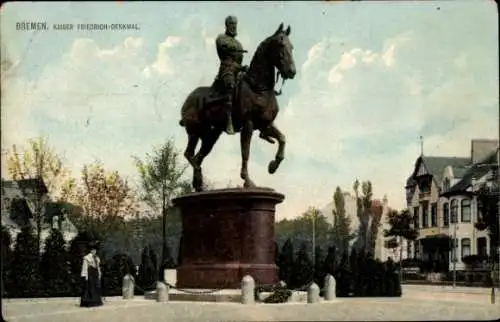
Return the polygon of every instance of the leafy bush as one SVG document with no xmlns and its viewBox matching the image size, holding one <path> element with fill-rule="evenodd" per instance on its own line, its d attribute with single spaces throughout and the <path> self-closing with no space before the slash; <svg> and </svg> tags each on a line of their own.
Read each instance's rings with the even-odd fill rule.
<svg viewBox="0 0 500 322">
<path fill-rule="evenodd" d="M 40 271 L 44 286 L 44 290 L 47 296 L 68 296 L 71 290 L 71 284 L 72 280 L 70 274 L 70 268 L 66 248 L 65 241 L 62 234 L 59 230 L 53 229 L 45 242 L 45 250 L 42 256 Z"/>
<path fill-rule="evenodd" d="M 294 265 L 294 249 L 293 244 L 290 238 L 285 241 L 278 258 L 277 264 L 279 268 L 279 276 L 280 280 L 285 282 L 289 286 L 292 282 L 292 276 L 293 272 L 292 272 Z"/>
<path fill-rule="evenodd" d="M 17 236 L 15 246 L 12 257 L 11 267 L 9 277 L 5 284 L 9 294 L 12 297 L 34 297 L 43 296 L 43 285 L 42 285 L 39 273 L 39 252 L 37 240 L 31 228 L 25 227 Z"/>
<path fill-rule="evenodd" d="M 12 259 L 12 252 L 11 247 L 12 239 L 10 234 L 8 230 L 2 224 L 1 229 L 1 259 L 0 263 L 2 271 L 2 281 L 6 281 L 9 279 Z M 1 291 L 2 293 L 2 297 L 9 297 L 8 287 L 4 287 Z"/>
<path fill-rule="evenodd" d="M 148 291 L 155 289 L 155 285 L 158 277 L 156 257 L 152 248 L 146 246 L 143 250 L 141 258 L 141 265 L 140 263 L 137 279 L 137 284 L 141 290 Z"/>
<path fill-rule="evenodd" d="M 365 255 L 363 252 L 357 253 L 353 251 L 350 256 L 344 255 L 337 271 L 336 280 L 336 297 L 388 296 L 394 297 L 401 296 L 401 286 L 396 266 L 391 259 L 384 263 L 374 259 L 370 254 Z"/>
<path fill-rule="evenodd" d="M 312 282 L 314 278 L 313 269 L 313 265 L 312 261 L 309 257 L 307 251 L 307 244 L 303 243 L 300 248 L 298 252 L 296 261 L 294 263 L 292 271 L 292 283 L 290 286 L 295 289 L 301 288 Z"/>
<path fill-rule="evenodd" d="M 105 261 L 102 266 L 103 274 L 103 279 L 102 284 L 103 294 L 107 296 L 117 296 L 122 294 L 122 289 L 123 279 L 125 275 L 130 274 L 135 278 L 136 274 L 136 269 L 134 264 L 130 256 L 126 254 L 121 253 L 115 255 L 109 260 Z"/>
</svg>

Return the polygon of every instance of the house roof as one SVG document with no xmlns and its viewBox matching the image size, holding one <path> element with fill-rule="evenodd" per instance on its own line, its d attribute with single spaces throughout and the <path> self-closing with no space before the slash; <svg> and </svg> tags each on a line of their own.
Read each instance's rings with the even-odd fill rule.
<svg viewBox="0 0 500 322">
<path fill-rule="evenodd" d="M 459 166 L 455 166 L 457 167 L 452 167 L 453 173 L 454 178 L 458 178 L 456 179 L 462 178 L 464 177 L 470 168 L 471 167 Z"/>
<path fill-rule="evenodd" d="M 30 220 L 34 217 L 25 199 L 23 198 L 14 198 L 11 202 L 11 211 L 4 214 L 2 214 L 2 222 L 7 221 L 10 225 L 14 224 L 14 226 L 21 228 L 30 225 Z"/>
<path fill-rule="evenodd" d="M 24 190 L 28 189 L 32 189 L 38 186 L 39 189 L 41 189 L 41 193 L 45 194 L 49 192 L 42 178 L 34 178 L 32 179 L 10 180 L 2 180 L 2 187 L 11 188 L 15 187 L 14 186 L 14 182 L 18 184 L 19 189 Z"/>
<path fill-rule="evenodd" d="M 498 160 L 498 148 L 491 152 L 491 153 L 468 169 L 461 179 L 455 184 L 447 191 L 442 194 L 442 196 L 448 196 L 459 193 L 466 192 L 467 188 L 471 186 L 473 179 L 478 179 L 487 174 L 491 170 L 491 166 L 497 164 Z"/>
<path fill-rule="evenodd" d="M 446 157 L 424 156 L 420 156 L 416 161 L 413 173 L 407 181 L 407 185 L 411 186 L 416 183 L 414 179 L 417 173 L 419 166 L 423 162 L 426 168 L 428 173 L 432 175 L 438 184 L 442 181 L 443 177 L 444 170 L 447 166 L 451 166 L 455 169 L 463 168 L 471 162 L 471 158 L 459 157 Z"/>
</svg>

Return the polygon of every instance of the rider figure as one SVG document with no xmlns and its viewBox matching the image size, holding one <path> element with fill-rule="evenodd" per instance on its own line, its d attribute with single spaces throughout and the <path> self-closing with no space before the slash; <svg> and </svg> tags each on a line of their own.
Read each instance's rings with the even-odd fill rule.
<svg viewBox="0 0 500 322">
<path fill-rule="evenodd" d="M 246 70 L 246 67 L 242 66 L 243 54 L 247 52 L 242 46 L 240 42 L 235 38 L 237 34 L 237 18 L 234 16 L 228 16 L 225 20 L 225 25 L 226 29 L 224 34 L 221 34 L 217 37 L 216 42 L 217 53 L 220 60 L 220 66 L 217 78 L 221 81 L 222 87 L 220 90 L 224 96 L 224 104 L 227 114 L 227 126 L 225 131 L 229 134 L 234 134 L 231 112 L 232 107 L 233 93 L 236 83 L 236 77 L 239 72 Z"/>
</svg>

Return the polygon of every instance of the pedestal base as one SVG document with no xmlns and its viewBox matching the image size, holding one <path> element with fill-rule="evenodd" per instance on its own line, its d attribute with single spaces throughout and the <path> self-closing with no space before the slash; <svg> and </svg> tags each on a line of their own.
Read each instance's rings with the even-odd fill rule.
<svg viewBox="0 0 500 322">
<path fill-rule="evenodd" d="M 225 264 L 212 264 L 184 265 L 178 268 L 177 274 L 178 278 L 177 287 L 182 288 L 196 288 L 203 284 L 203 288 L 220 289 L 237 289 L 241 288 L 241 281 L 245 275 L 249 275 L 253 277 L 257 284 L 276 284 L 279 280 L 277 275 L 278 267 L 274 264 L 249 264 L 227 263 Z"/>
<path fill-rule="evenodd" d="M 246 275 L 250 275 L 254 278 L 256 285 L 273 284 L 279 282 L 275 260 L 274 226 L 275 206 L 284 200 L 284 196 L 271 189 L 262 188 L 252 189 L 223 189 L 185 195 L 174 200 L 174 204 L 179 207 L 181 212 L 183 229 L 181 241 L 181 264 L 177 271 L 177 288 L 230 289 L 240 288 L 242 278 Z"/>
</svg>

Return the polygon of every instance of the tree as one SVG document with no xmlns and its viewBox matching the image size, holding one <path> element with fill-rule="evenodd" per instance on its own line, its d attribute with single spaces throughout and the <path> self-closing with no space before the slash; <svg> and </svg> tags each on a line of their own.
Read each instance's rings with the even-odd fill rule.
<svg viewBox="0 0 500 322">
<path fill-rule="evenodd" d="M 8 289 L 12 291 L 12 295 L 19 297 L 27 297 L 40 294 L 41 289 L 39 271 L 39 250 L 36 238 L 30 226 L 21 229 L 16 238 L 15 246 L 12 257 L 11 276 L 16 278 L 11 278 L 7 281 Z"/>
<path fill-rule="evenodd" d="M 488 178 L 488 180 L 481 185 L 477 192 L 478 206 L 480 213 L 480 217 L 476 227 L 480 230 L 487 230 L 490 241 L 490 253 L 491 269 L 492 283 L 495 283 L 494 276 L 496 262 L 498 259 L 497 251 L 499 246 L 500 218 L 500 187 L 498 163 L 499 154 L 498 149 L 496 158 L 497 164 L 490 165 L 491 169 L 491 174 Z M 494 292 L 493 287 L 491 292 Z"/>
<path fill-rule="evenodd" d="M 131 258 L 127 254 L 119 253 L 114 255 L 111 259 L 105 261 L 103 267 L 103 292 L 105 296 L 115 296 L 121 294 L 122 290 L 123 281 L 123 277 L 128 274 L 136 277 L 136 268 Z"/>
<path fill-rule="evenodd" d="M 85 165 L 82 170 L 81 183 L 77 188 L 76 196 L 77 204 L 83 208 L 83 214 L 78 221 L 77 225 L 95 233 L 105 240 L 111 232 L 124 228 L 124 216 L 134 214 L 137 206 L 134 194 L 127 181 L 116 171 L 110 172 L 106 171 L 101 163 L 96 162 L 89 165 Z"/>
<path fill-rule="evenodd" d="M 314 265 L 311 259 L 308 255 L 307 248 L 308 248 L 306 243 L 302 243 L 297 254 L 297 258 L 295 261 L 293 266 L 292 281 L 293 287 L 301 289 L 312 281 L 314 277 L 313 268 L 314 270 Z"/>
<path fill-rule="evenodd" d="M 309 255 L 310 257 L 314 246 L 312 246 L 313 242 L 313 234 L 314 236 L 314 244 L 321 245 L 329 242 L 331 227 L 326 218 L 317 208 L 309 207 L 308 210 L 301 215 L 292 219 L 285 219 L 281 220 L 275 224 L 275 234 L 278 244 L 284 244 L 288 236 L 292 236 L 292 242 L 296 245 L 300 245 L 301 243 L 305 243 L 309 245 L 308 248 Z"/>
<path fill-rule="evenodd" d="M 67 296 L 70 291 L 71 283 L 69 261 L 68 254 L 66 250 L 66 243 L 62 234 L 59 230 L 53 228 L 49 236 L 45 241 L 45 250 L 43 254 L 42 253 L 40 272 L 45 285 L 44 290 L 51 296 Z"/>
<path fill-rule="evenodd" d="M 327 274 L 325 270 L 324 263 L 325 257 L 324 257 L 322 248 L 318 245 L 315 250 L 314 271 L 314 280 L 316 284 L 321 288 L 319 289 L 323 289 L 325 279 L 326 275 Z"/>
<path fill-rule="evenodd" d="M 386 248 L 395 248 L 399 247 L 400 253 L 399 257 L 401 264 L 402 258 L 402 252 L 403 248 L 402 243 L 404 239 L 411 241 L 415 240 L 418 236 L 418 230 L 414 228 L 412 221 L 413 219 L 409 211 L 406 209 L 400 212 L 392 210 L 388 213 L 388 219 L 389 229 L 384 231 L 384 236 L 389 238 L 386 243 Z M 402 273 L 402 269 L 400 269 L 400 278 Z"/>
<path fill-rule="evenodd" d="M 141 289 L 146 290 L 144 291 L 149 291 L 155 288 L 154 282 L 157 280 L 157 274 L 156 263 L 153 263 L 151 256 L 151 249 L 147 246 L 145 246 L 142 253 L 141 259 L 141 263 L 139 267 L 138 274 L 138 283 Z"/>
<path fill-rule="evenodd" d="M 361 229 L 363 244 L 362 248 L 366 253 L 369 249 L 369 224 L 371 215 L 372 203 L 372 198 L 373 194 L 372 189 L 372 185 L 370 181 L 362 182 L 362 195 L 361 199 L 362 203 L 362 216 L 360 217 Z"/>
<path fill-rule="evenodd" d="M 288 238 L 282 247 L 277 264 L 279 268 L 279 276 L 280 280 L 285 282 L 288 285 L 290 285 L 292 281 L 292 277 L 294 262 L 294 249 L 293 244 L 290 238 Z"/>
<path fill-rule="evenodd" d="M 383 211 L 383 205 L 378 202 L 373 202 L 370 213 L 371 218 L 370 223 L 368 234 L 369 237 L 367 253 L 373 254 L 375 252 L 376 242 L 380 226 L 380 222 L 382 217 Z"/>
<path fill-rule="evenodd" d="M 136 166 L 141 179 L 142 193 L 141 197 L 154 211 L 161 212 L 162 220 L 162 224 L 163 248 L 162 253 L 161 266 L 169 266 L 165 262 L 168 258 L 162 257 L 168 253 L 165 248 L 167 244 L 166 238 L 167 214 L 172 207 L 172 199 L 179 195 L 193 191 L 189 182 L 183 179 L 187 166 L 181 165 L 180 154 L 175 148 L 174 141 L 171 139 L 162 145 L 155 148 L 152 154 L 147 154 L 144 161 L 134 156 Z"/>
<path fill-rule="evenodd" d="M 53 199 L 58 200 L 65 197 L 65 194 L 69 192 L 70 187 L 66 184 L 68 172 L 63 166 L 62 159 L 57 155 L 44 137 L 39 137 L 29 140 L 27 146 L 20 149 L 14 144 L 7 152 L 7 171 L 8 177 L 12 180 L 42 179 L 47 188 L 49 196 Z M 41 242 L 41 237 L 43 210 L 45 199 L 43 193 L 36 187 L 32 200 L 34 205 L 34 220 L 36 224 L 36 229 L 37 245 L 40 246 Z"/>
<path fill-rule="evenodd" d="M 323 262 L 323 270 L 325 274 L 329 274 L 335 277 L 337 277 L 337 269 L 338 269 L 336 253 L 337 253 L 336 247 L 332 245 L 328 248 L 328 252 Z"/>
<path fill-rule="evenodd" d="M 334 243 L 338 248 L 342 252 L 349 249 L 350 243 L 355 236 L 351 231 L 351 218 L 348 217 L 346 213 L 344 196 L 340 188 L 337 185 L 333 198 L 335 207 L 332 211 L 334 222 L 332 232 L 332 238 Z"/>
<path fill-rule="evenodd" d="M 361 183 L 361 196 L 359 190 L 360 182 L 356 179 L 353 187 L 355 192 L 357 208 L 357 215 L 359 219 L 359 225 L 355 247 L 359 250 L 364 248 L 365 252 L 369 251 L 369 246 L 370 242 L 369 237 L 370 230 L 369 229 L 372 205 L 372 198 L 373 194 L 372 189 L 372 185 L 370 181 L 366 181 Z"/>
<path fill-rule="evenodd" d="M 278 265 L 280 252 L 279 247 L 277 242 L 275 240 L 274 245 L 274 256 L 275 264 Z"/>
<path fill-rule="evenodd" d="M 176 267 L 174 260 L 172 256 L 171 250 L 168 244 L 165 242 L 162 247 L 162 258 L 160 266 L 160 270 L 158 273 L 158 280 L 163 281 L 165 278 L 164 271 L 167 269 L 175 269 Z"/>
<path fill-rule="evenodd" d="M 4 285 L 5 281 L 9 278 L 12 258 L 12 251 L 11 249 L 12 239 L 10 234 L 6 227 L 2 225 L 1 228 L 1 256 L 2 260 L 0 261 L 1 269 L 1 273 L 0 280 L 1 284 L 0 288 L 1 292 L 1 298 L 5 297 L 5 293 L 9 294 L 9 289 L 5 289 Z"/>
</svg>

